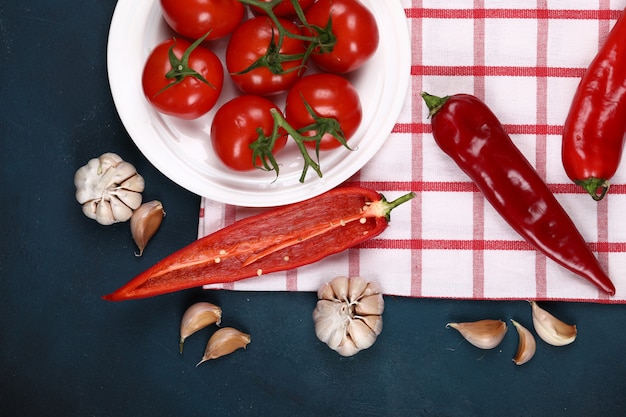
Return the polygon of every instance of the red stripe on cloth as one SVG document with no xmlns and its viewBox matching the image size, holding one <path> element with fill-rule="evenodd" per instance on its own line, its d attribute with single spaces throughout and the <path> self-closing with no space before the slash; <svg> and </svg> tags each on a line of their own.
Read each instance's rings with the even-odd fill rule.
<svg viewBox="0 0 626 417">
<path fill-rule="evenodd" d="M 473 182 L 466 181 L 437 182 L 419 181 L 363 181 L 357 184 L 349 180 L 345 185 L 359 185 L 368 188 L 374 189 L 380 192 L 388 191 L 407 190 L 418 192 L 480 192 Z M 577 194 L 586 195 L 586 192 L 579 186 L 573 183 L 548 183 L 547 185 L 554 194 Z M 626 194 L 626 184 L 613 184 L 610 188 L 610 194 L 615 195 L 621 195 Z"/>
<path fill-rule="evenodd" d="M 604 21 L 615 20 L 620 16 L 620 11 L 603 9 L 601 10 L 547 10 L 539 8 L 535 9 L 485 9 L 485 7 L 469 9 L 449 9 L 421 8 L 416 6 L 405 10 L 406 16 L 410 19 L 520 19 L 547 19 L 586 20 L 595 20 Z"/>
<path fill-rule="evenodd" d="M 472 76 L 477 77 L 496 76 L 535 77 L 574 78 L 580 78 L 584 73 L 586 68 L 550 67 L 537 64 L 537 66 L 487 66 L 483 65 L 465 66 L 451 66 L 413 65 L 411 68 L 411 75 L 436 76 Z"/>
<path fill-rule="evenodd" d="M 529 124 L 503 124 L 506 131 L 511 135 L 533 135 L 540 134 L 560 136 L 562 132 L 563 125 L 557 125 L 539 124 L 535 125 Z M 424 133 L 431 133 L 432 131 L 431 125 L 427 123 L 399 123 L 394 126 L 393 133 L 405 133 L 409 134 Z"/>
<path fill-rule="evenodd" d="M 288 270 L 286 273 L 286 290 L 289 291 L 298 291 L 298 282 L 297 269 L 291 269 L 293 270 Z"/>
<path fill-rule="evenodd" d="M 544 16 L 537 19 L 537 48 L 536 63 L 538 68 L 546 68 L 548 61 L 548 21 Z M 548 103 L 547 79 L 545 75 L 537 75 L 537 87 L 536 97 L 537 119 L 536 121 L 538 126 L 546 126 L 548 117 L 547 103 Z M 547 173 L 546 145 L 547 141 L 547 134 L 543 131 L 537 131 L 535 138 L 536 142 L 535 157 L 535 167 L 539 175 L 545 180 Z M 547 280 L 546 257 L 542 254 L 537 253 L 535 257 L 535 283 L 537 296 L 542 297 L 547 296 Z M 547 0 L 538 0 L 537 5 L 538 9 L 547 9 Z"/>
<path fill-rule="evenodd" d="M 414 250 L 420 251 L 427 250 L 450 250 L 467 251 L 472 250 L 495 251 L 535 251 L 534 247 L 524 240 L 457 240 L 435 239 L 390 239 L 376 238 L 361 243 L 356 247 L 363 249 L 381 249 Z M 605 253 L 621 253 L 626 251 L 626 242 L 610 242 L 605 240 L 600 242 L 588 242 L 588 246 L 592 251 L 600 254 Z"/>
<path fill-rule="evenodd" d="M 484 68 L 485 62 L 485 15 L 479 12 L 484 10 L 484 0 L 474 0 L 474 10 L 479 13 L 475 15 L 474 26 L 474 61 L 473 63 L 475 68 Z M 473 251 L 472 255 L 473 269 L 473 297 L 478 298 L 484 298 L 485 275 L 484 252 L 481 248 Z M 481 193 L 473 193 L 473 237 L 475 241 L 483 241 L 484 237 L 484 210 L 485 200 Z M 474 95 L 485 101 L 485 80 L 484 76 L 474 75 Z"/>
<path fill-rule="evenodd" d="M 410 133 L 412 156 L 411 169 L 411 178 L 413 182 L 422 182 L 423 150 L 423 131 L 408 131 L 404 133 Z M 409 292 L 412 297 L 418 297 L 422 295 L 422 286 L 423 254 L 421 250 L 415 250 L 411 252 L 410 287 Z M 412 64 L 417 63 L 421 63 L 423 59 L 423 21 L 420 19 L 414 19 L 410 21 L 411 27 L 411 37 L 412 53 L 411 60 Z M 421 238 L 423 229 L 422 220 L 422 194 L 417 194 L 415 198 L 415 204 L 411 204 L 411 238 L 414 240 Z M 411 100 L 412 114 L 422 114 L 424 108 L 423 101 L 419 93 L 423 90 L 423 79 L 422 75 L 416 74 L 411 77 L 411 91 L 413 92 Z M 414 0 L 411 5 L 415 8 L 421 9 L 423 4 L 422 0 Z"/>
<path fill-rule="evenodd" d="M 608 242 L 609 235 L 608 232 L 608 217 L 609 213 L 608 206 L 608 200 L 611 196 L 607 196 L 597 204 L 597 236 L 598 242 Z M 610 31 L 611 27 L 611 23 L 608 21 L 599 21 L 598 48 L 602 46 Z M 598 253 L 598 259 L 603 268 L 610 276 L 611 272 L 609 269 L 609 256 L 608 252 L 604 251 Z M 610 8 L 610 0 L 600 0 L 600 9 L 605 10 Z M 608 299 L 608 297 L 605 293 L 598 291 L 599 298 Z M 615 189 L 611 188 L 611 193 L 613 193 Z"/>
</svg>

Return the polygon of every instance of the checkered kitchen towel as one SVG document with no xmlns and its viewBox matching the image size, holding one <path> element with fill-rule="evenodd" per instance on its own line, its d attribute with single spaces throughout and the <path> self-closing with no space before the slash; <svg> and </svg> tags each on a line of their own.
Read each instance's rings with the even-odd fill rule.
<svg viewBox="0 0 626 417">
<path fill-rule="evenodd" d="M 379 282 L 386 294 L 402 296 L 467 299 L 535 299 L 625 303 L 626 296 L 626 164 L 618 171 L 608 196 L 597 204 L 566 177 L 560 159 L 561 130 L 573 95 L 579 80 L 626 4 L 626 0 L 449 0 L 402 0 L 411 34 L 412 56 L 410 90 L 396 125 L 380 152 L 348 182 L 375 189 L 392 199 L 411 190 L 417 192 L 417 198 L 394 210 L 390 227 L 380 236 L 360 246 L 299 269 L 255 278 L 223 286 L 227 289 L 254 290 L 314 291 L 323 283 L 338 275 L 359 275 Z M 440 96 L 461 93 L 472 93 L 484 100 L 498 116 L 514 141 L 543 177 L 572 218 L 617 287 L 617 294 L 609 299 L 589 283 L 565 270 L 529 247 L 498 215 L 455 164 L 434 144 L 426 109 L 419 95 L 422 90 Z M 203 198 L 200 213 L 199 238 L 237 219 L 260 211 L 222 204 Z"/>
</svg>

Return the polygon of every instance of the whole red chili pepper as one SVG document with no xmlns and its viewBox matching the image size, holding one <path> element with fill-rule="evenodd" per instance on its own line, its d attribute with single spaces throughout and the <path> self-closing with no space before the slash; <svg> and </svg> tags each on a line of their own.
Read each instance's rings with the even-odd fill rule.
<svg viewBox="0 0 626 417">
<path fill-rule="evenodd" d="M 609 181 L 615 173 L 620 163 L 624 142 L 624 134 L 626 130 L 626 18 L 623 12 L 579 83 L 563 128 L 562 151 L 562 161 L 568 177 L 581 186 L 597 201 L 601 200 L 609 189 Z"/>
<path fill-rule="evenodd" d="M 585 278 L 610 295 L 615 293 L 614 285 L 602 269 L 573 222 L 541 178 L 512 141 L 495 115 L 482 101 L 472 95 L 460 94 L 441 98 L 421 93 L 430 111 L 434 139 L 443 151 L 450 156 L 471 179 L 501 216 L 529 243 L 562 266 Z"/>
<path fill-rule="evenodd" d="M 110 301 L 117 301 L 149 297 L 208 284 L 231 282 L 268 273 L 291 269 L 317 261 L 379 235 L 388 225 L 391 210 L 414 197 L 415 193 L 408 193 L 391 202 L 375 191 L 359 187 L 340 187 L 308 200 L 268 211 L 236 222 L 196 241 L 165 258 L 133 279 L 125 285 L 103 298 Z"/>
</svg>

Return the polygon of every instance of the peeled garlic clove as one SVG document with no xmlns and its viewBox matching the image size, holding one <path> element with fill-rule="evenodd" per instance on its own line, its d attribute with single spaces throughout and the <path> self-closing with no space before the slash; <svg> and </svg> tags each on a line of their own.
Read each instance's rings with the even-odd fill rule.
<svg viewBox="0 0 626 417">
<path fill-rule="evenodd" d="M 514 358 L 513 357 L 513 361 L 516 365 L 520 365 L 524 364 L 532 359 L 536 351 L 536 342 L 534 337 L 530 331 L 519 323 L 512 319 L 511 320 L 512 324 L 514 325 L 517 330 L 519 337 L 518 349 Z"/>
<path fill-rule="evenodd" d="M 572 343 L 576 338 L 577 334 L 577 330 L 576 326 L 565 323 L 552 315 L 542 308 L 534 301 L 530 301 L 532 309 L 533 325 L 539 337 L 547 343 L 554 346 L 563 346 Z"/>
<path fill-rule="evenodd" d="M 245 348 L 251 341 L 250 335 L 242 332 L 231 327 L 226 327 L 218 330 L 212 335 L 208 342 L 204 355 L 201 360 L 196 366 L 197 366 L 209 360 L 218 358 L 231 353 L 240 348 Z"/>
<path fill-rule="evenodd" d="M 468 342 L 477 347 L 483 349 L 491 349 L 500 344 L 506 333 L 507 329 L 506 323 L 501 320 L 486 319 L 472 322 L 449 323 L 445 326 L 456 329 Z"/>
<path fill-rule="evenodd" d="M 205 302 L 198 302 L 188 307 L 183 316 L 180 325 L 180 335 L 179 348 L 181 354 L 182 352 L 185 339 L 198 331 L 210 325 L 215 324 L 219 325 L 221 323 L 222 311 L 220 307 L 211 303 Z"/>
<path fill-rule="evenodd" d="M 135 255 L 141 256 L 150 239 L 152 238 L 159 228 L 165 215 L 162 203 L 158 200 L 154 200 L 143 204 L 131 215 L 130 222 L 131 233 L 140 253 Z"/>
<path fill-rule="evenodd" d="M 318 291 L 318 301 L 312 315 L 315 326 L 315 332 L 318 339 L 343 356 L 351 356 L 362 350 L 370 347 L 382 330 L 382 313 L 384 309 L 384 302 L 382 294 L 372 292 L 379 287 L 371 284 L 359 277 L 350 278 L 341 276 L 326 284 L 322 285 Z"/>
</svg>

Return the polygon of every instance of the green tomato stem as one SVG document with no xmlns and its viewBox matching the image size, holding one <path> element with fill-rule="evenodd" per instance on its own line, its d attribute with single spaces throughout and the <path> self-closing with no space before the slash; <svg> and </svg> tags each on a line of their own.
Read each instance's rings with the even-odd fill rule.
<svg viewBox="0 0 626 417">
<path fill-rule="evenodd" d="M 247 72 L 259 67 L 265 66 L 274 74 L 283 74 L 286 72 L 282 69 L 282 65 L 266 65 L 271 61 L 279 63 L 295 60 L 293 55 L 286 55 L 281 58 L 276 57 L 281 55 L 279 51 L 282 45 L 284 37 L 287 37 L 305 42 L 307 47 L 304 53 L 295 55 L 296 59 L 301 59 L 301 64 L 298 68 L 305 68 L 309 57 L 315 49 L 319 49 L 320 53 L 326 53 L 331 52 L 336 42 L 336 37 L 332 31 L 332 22 L 330 18 L 325 28 L 311 25 L 307 22 L 304 12 L 299 4 L 297 0 L 291 0 L 294 9 L 303 26 L 307 28 L 315 36 L 308 36 L 291 32 L 283 26 L 273 10 L 280 2 L 280 0 L 274 0 L 266 2 L 255 0 L 239 0 L 242 4 L 256 7 L 264 11 L 272 21 L 279 33 L 279 39 L 278 43 L 270 53 L 270 46 L 265 56 L 258 60 L 241 73 Z M 273 36 L 270 45 L 274 44 Z"/>
</svg>

